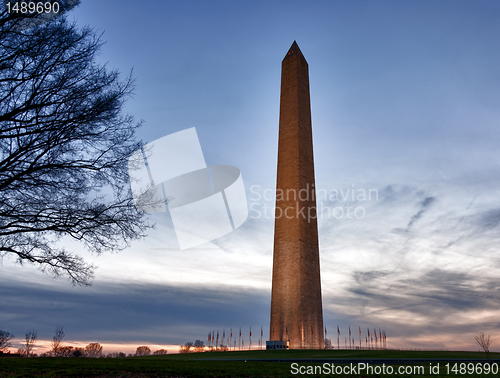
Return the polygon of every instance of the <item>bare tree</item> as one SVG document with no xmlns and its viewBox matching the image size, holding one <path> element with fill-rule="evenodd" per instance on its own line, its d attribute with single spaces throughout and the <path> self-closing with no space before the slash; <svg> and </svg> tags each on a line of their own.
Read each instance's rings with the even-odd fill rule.
<svg viewBox="0 0 500 378">
<path fill-rule="evenodd" d="M 51 342 L 52 347 L 51 351 L 54 356 L 58 356 L 59 351 L 62 347 L 62 343 L 65 336 L 64 332 L 63 327 L 58 325 L 56 328 L 56 330 Z"/>
<path fill-rule="evenodd" d="M 102 354 L 103 347 L 98 343 L 89 343 L 85 348 L 85 355 L 86 357 L 97 358 L 102 357 L 103 353 Z"/>
<path fill-rule="evenodd" d="M 203 352 L 205 351 L 205 347 L 204 342 L 200 340 L 196 340 L 194 344 L 193 343 L 194 352 Z"/>
<path fill-rule="evenodd" d="M 96 63 L 95 58 L 102 44 L 92 29 L 70 24 L 64 16 L 26 29 L 23 21 L 28 15 L 10 13 L 0 7 L 0 255 L 15 256 L 18 262 L 34 263 L 44 271 L 55 276 L 67 274 L 73 284 L 90 285 L 94 267 L 83 260 L 81 256 L 61 247 L 60 239 L 67 237 L 80 243 L 90 251 L 96 254 L 124 249 L 130 241 L 144 236 L 148 225 L 144 213 L 135 206 L 128 179 L 128 160 L 132 153 L 142 148 L 142 142 L 136 140 L 135 133 L 140 124 L 122 113 L 123 102 L 131 95 L 132 79 L 120 80 L 118 71 L 110 71 Z"/>
<path fill-rule="evenodd" d="M 153 354 L 154 355 L 165 355 L 167 354 L 167 350 L 163 349 L 158 349 L 160 350 L 156 350 Z"/>
<path fill-rule="evenodd" d="M 33 354 L 33 350 L 36 345 L 36 343 L 38 338 L 37 333 L 37 331 L 33 329 L 26 331 L 25 338 L 25 343 L 24 345 L 25 349 L 26 357 L 31 357 Z"/>
<path fill-rule="evenodd" d="M 138 346 L 136 350 L 136 356 L 147 356 L 151 354 L 151 351 L 149 347 L 147 346 Z"/>
<path fill-rule="evenodd" d="M 487 335 L 483 332 L 479 332 L 475 337 L 475 340 L 478 345 L 483 349 L 487 356 L 488 360 L 490 359 L 489 352 L 489 348 L 492 342 L 491 336 Z"/>
<path fill-rule="evenodd" d="M 14 338 L 14 335 L 0 328 L 0 351 L 3 352 L 7 350 L 7 348 L 11 347 L 12 345 L 10 341 Z"/>
<path fill-rule="evenodd" d="M 181 346 L 180 345 L 179 352 L 180 353 L 190 353 L 192 348 L 193 348 L 193 342 L 188 342 Z"/>
</svg>

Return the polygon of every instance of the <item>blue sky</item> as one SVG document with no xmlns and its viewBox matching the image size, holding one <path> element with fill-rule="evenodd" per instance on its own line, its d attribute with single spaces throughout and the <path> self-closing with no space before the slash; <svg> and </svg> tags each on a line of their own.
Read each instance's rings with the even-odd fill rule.
<svg viewBox="0 0 500 378">
<path fill-rule="evenodd" d="M 238 1 L 84 1 L 67 15 L 81 25 L 93 26 L 105 42 L 98 60 L 126 76 L 132 69 L 136 87 L 134 95 L 127 103 L 124 111 L 145 122 L 138 135 L 146 142 L 195 126 L 208 164 L 229 164 L 240 168 L 247 193 L 250 217 L 238 230 L 203 246 L 180 252 L 169 217 L 156 214 L 150 217 L 158 226 L 144 239 L 117 254 L 89 255 L 77 244 L 66 243 L 98 266 L 92 288 L 73 287 L 63 279 L 54 279 L 29 266 L 20 266 L 5 257 L 1 266 L 0 326 L 21 337 L 28 328 L 37 328 L 41 339 L 50 340 L 57 324 L 64 325 L 69 343 L 102 342 L 111 350 L 146 344 L 171 346 L 206 338 L 210 329 L 263 328 L 268 336 L 272 263 L 273 219 L 262 216 L 264 206 L 273 207 L 273 199 L 258 198 L 264 191 L 275 188 L 281 61 L 295 39 L 309 64 L 312 115 L 317 187 L 329 194 L 317 204 L 331 209 L 362 208 L 363 217 L 319 217 L 319 229 L 324 318 L 330 337 L 338 324 L 344 337 L 348 326 L 386 329 L 389 346 L 477 350 L 473 336 L 481 330 L 494 336 L 492 350 L 500 350 L 499 232 L 500 208 L 498 201 L 500 128 L 500 51 L 498 47 L 500 3 L 493 1 L 315 1 Z M 357 196 L 371 190 L 378 194 L 369 200 Z"/>
</svg>

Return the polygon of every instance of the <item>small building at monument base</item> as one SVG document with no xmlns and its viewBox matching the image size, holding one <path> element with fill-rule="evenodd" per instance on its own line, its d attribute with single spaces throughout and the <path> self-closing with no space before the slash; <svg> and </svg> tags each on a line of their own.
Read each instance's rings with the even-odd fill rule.
<svg viewBox="0 0 500 378">
<path fill-rule="evenodd" d="M 266 341 L 266 350 L 285 350 L 289 349 L 289 342 L 287 341 Z"/>
</svg>

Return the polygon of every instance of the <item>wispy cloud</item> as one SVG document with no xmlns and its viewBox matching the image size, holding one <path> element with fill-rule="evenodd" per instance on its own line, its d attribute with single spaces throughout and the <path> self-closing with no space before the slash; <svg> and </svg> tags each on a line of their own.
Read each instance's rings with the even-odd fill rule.
<svg viewBox="0 0 500 378">
<path fill-rule="evenodd" d="M 414 215 L 412 217 L 407 226 L 406 231 L 407 232 L 409 231 L 414 224 L 414 223 L 418 221 L 428 209 L 435 200 L 435 197 L 427 197 L 421 202 L 420 206 L 420 210 Z"/>
</svg>

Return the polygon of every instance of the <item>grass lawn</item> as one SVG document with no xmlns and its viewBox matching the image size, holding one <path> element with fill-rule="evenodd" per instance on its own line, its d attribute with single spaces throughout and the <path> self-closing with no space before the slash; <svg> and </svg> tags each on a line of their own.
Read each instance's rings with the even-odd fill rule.
<svg viewBox="0 0 500 378">
<path fill-rule="evenodd" d="M 390 364 L 394 370 L 394 374 L 368 374 L 364 371 L 359 374 L 320 374 L 295 375 L 291 374 L 291 362 L 277 362 L 251 361 L 270 359 L 282 360 L 291 359 L 382 359 L 386 358 L 391 359 L 453 359 L 484 358 L 484 354 L 477 352 L 419 351 L 393 351 L 303 350 L 293 350 L 289 351 L 250 351 L 199 353 L 108 359 L 72 358 L 0 358 L 0 377 L 107 377 L 242 377 L 286 377 L 309 376 L 340 377 L 451 377 L 498 377 L 500 374 L 470 373 L 460 374 L 459 365 L 456 374 L 451 370 L 455 362 L 450 363 L 450 370 L 448 375 L 445 367 L 446 361 L 440 361 L 441 374 L 429 374 L 429 362 L 416 364 L 425 368 L 424 374 L 397 374 L 398 364 Z M 312 367 L 322 365 L 309 362 L 300 362 L 296 366 Z M 491 353 L 491 359 L 500 359 L 500 353 Z M 244 361 L 222 361 L 227 359 L 240 359 Z"/>
</svg>

